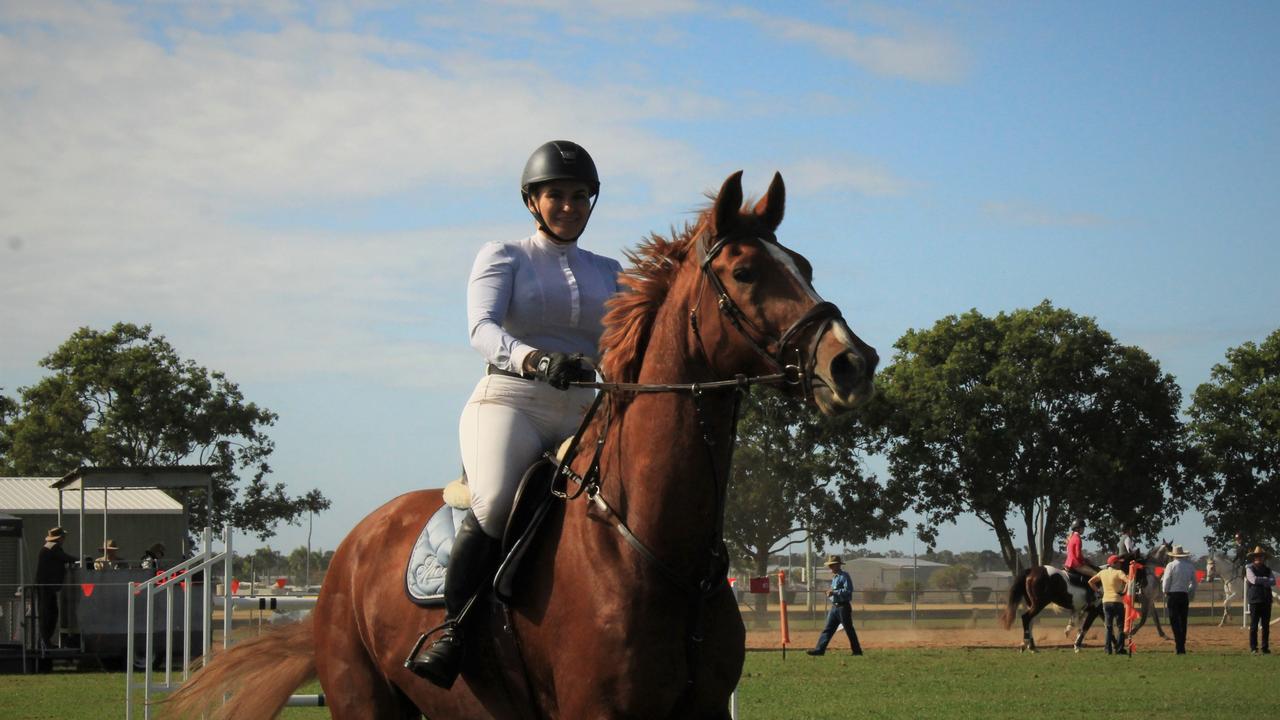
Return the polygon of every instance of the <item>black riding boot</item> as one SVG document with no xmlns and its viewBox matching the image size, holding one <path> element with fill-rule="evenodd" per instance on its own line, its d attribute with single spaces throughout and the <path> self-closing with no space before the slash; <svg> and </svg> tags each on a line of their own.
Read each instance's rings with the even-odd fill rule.
<svg viewBox="0 0 1280 720">
<path fill-rule="evenodd" d="M 484 583 L 493 579 L 500 553 L 500 541 L 492 538 L 485 533 L 473 512 L 468 510 L 457 532 L 450 555 L 445 577 L 444 597 L 446 609 L 446 625 L 440 636 L 428 649 L 406 661 L 406 665 L 416 674 L 443 688 L 450 688 L 460 672 L 463 649 L 463 632 L 459 616 L 472 598 L 481 593 Z"/>
</svg>

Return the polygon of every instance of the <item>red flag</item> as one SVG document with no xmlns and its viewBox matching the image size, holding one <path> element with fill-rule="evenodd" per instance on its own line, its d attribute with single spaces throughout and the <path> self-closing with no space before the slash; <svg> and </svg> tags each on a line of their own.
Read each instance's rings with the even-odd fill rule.
<svg viewBox="0 0 1280 720">
<path fill-rule="evenodd" d="M 287 579 L 288 578 L 283 577 L 277 578 L 275 583 L 278 589 L 283 589 L 286 583 Z"/>
<path fill-rule="evenodd" d="M 93 593 L 96 584 L 90 583 L 81 583 L 80 586 L 85 597 L 90 597 Z"/>
<path fill-rule="evenodd" d="M 770 592 L 769 578 L 766 575 L 765 577 L 753 578 L 750 579 L 750 592 L 754 594 L 766 594 Z"/>
<path fill-rule="evenodd" d="M 238 590 L 241 582 L 237 579 L 232 579 L 231 584 L 231 594 L 238 594 Z"/>
<path fill-rule="evenodd" d="M 1195 575 L 1197 582 L 1203 582 L 1207 573 L 1203 570 L 1196 570 Z"/>
<path fill-rule="evenodd" d="M 1157 566 L 1154 568 L 1154 572 L 1157 578 L 1161 578 L 1164 573 L 1164 567 L 1160 566 Z"/>
</svg>

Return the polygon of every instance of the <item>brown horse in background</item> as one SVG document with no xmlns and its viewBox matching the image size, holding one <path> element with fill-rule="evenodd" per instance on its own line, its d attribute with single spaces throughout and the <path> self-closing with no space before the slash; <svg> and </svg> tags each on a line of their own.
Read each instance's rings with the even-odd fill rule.
<svg viewBox="0 0 1280 720">
<path fill-rule="evenodd" d="M 746 386 L 628 393 L 614 386 L 584 435 L 582 448 L 602 448 L 578 454 L 570 467 L 582 477 L 598 458 L 598 485 L 580 500 L 555 504 L 522 566 L 525 582 L 509 605 L 489 604 L 479 619 L 491 631 L 470 633 L 461 680 L 448 692 L 420 679 L 402 665 L 418 631 L 441 621 L 443 610 L 417 608 L 406 596 L 402 574 L 423 520 L 441 505 L 441 491 L 412 491 L 375 510 L 352 530 L 333 556 L 315 611 L 303 622 L 239 645 L 216 657 L 168 702 L 181 712 L 218 704 L 227 691 L 233 695 L 217 717 L 262 718 L 274 716 L 299 684 L 317 674 L 334 718 L 437 718 L 728 718 L 728 699 L 739 681 L 744 655 L 745 628 L 728 582 L 722 527 L 739 392 Z M 669 240 L 654 235 L 633 254 L 605 320 L 603 376 L 613 382 L 658 386 L 721 381 L 743 375 L 786 378 L 788 390 L 803 394 L 827 415 L 848 410 L 870 396 L 877 356 L 814 291 L 808 261 L 777 243 L 774 232 L 783 218 L 785 189 L 777 174 L 764 197 L 749 210 L 744 208 L 740 173 L 735 173 L 693 225 Z"/>
</svg>

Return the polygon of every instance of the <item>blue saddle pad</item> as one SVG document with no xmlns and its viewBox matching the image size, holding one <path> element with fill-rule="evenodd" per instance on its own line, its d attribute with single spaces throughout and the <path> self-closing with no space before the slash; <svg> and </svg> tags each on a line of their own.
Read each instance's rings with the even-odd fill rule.
<svg viewBox="0 0 1280 720">
<path fill-rule="evenodd" d="M 444 504 L 426 522 L 415 543 L 407 565 L 405 579 L 406 591 L 411 600 L 419 605 L 432 607 L 444 605 L 443 591 L 446 569 L 457 529 L 467 512 Z"/>
</svg>

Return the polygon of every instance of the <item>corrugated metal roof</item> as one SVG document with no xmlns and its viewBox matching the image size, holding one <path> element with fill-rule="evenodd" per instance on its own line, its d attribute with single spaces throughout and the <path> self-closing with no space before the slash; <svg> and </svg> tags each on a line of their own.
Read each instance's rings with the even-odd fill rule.
<svg viewBox="0 0 1280 720">
<path fill-rule="evenodd" d="M 0 477 L 0 511 L 12 513 L 57 512 L 60 493 L 50 486 L 61 479 L 56 477 L 28 478 Z M 113 490 L 106 493 L 107 512 L 173 514 L 182 512 L 182 504 L 159 489 L 150 488 L 146 489 Z M 102 512 L 104 503 L 104 491 L 91 489 L 84 492 L 86 512 Z M 63 513 L 78 512 L 80 505 L 80 491 L 66 491 L 62 495 Z"/>
<path fill-rule="evenodd" d="M 852 559 L 846 562 L 846 565 L 857 562 L 872 563 L 897 568 L 911 568 L 913 564 L 912 558 L 908 557 L 902 558 L 879 558 L 864 557 Z M 919 567 L 947 567 L 947 565 L 922 559 L 919 559 L 915 564 Z"/>
</svg>

